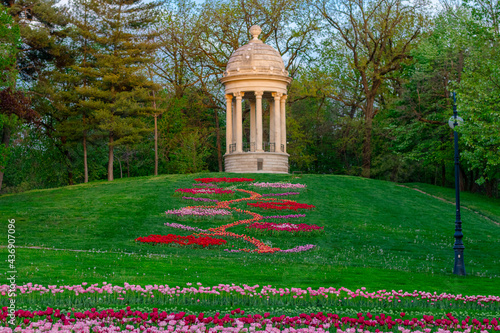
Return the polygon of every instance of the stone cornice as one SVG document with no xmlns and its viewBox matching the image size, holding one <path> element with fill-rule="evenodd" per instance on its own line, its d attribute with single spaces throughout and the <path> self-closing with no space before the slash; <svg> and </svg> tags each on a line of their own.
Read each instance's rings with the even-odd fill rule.
<svg viewBox="0 0 500 333">
<path fill-rule="evenodd" d="M 221 78 L 220 77 L 220 82 L 225 84 L 225 83 L 233 81 L 256 80 L 263 80 L 278 81 L 285 82 L 288 84 L 292 81 L 292 77 L 282 75 L 266 73 L 258 74 L 253 73 L 250 73 L 246 74 L 237 74 L 225 76 Z"/>
</svg>

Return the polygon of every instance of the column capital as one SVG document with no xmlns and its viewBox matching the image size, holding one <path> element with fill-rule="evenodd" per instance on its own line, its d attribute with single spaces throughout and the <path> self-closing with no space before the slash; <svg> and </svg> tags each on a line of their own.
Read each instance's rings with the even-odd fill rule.
<svg viewBox="0 0 500 333">
<path fill-rule="evenodd" d="M 283 94 L 281 98 L 282 101 L 286 101 L 288 97 L 288 95 L 287 94 Z"/>
<path fill-rule="evenodd" d="M 237 99 L 242 99 L 244 95 L 244 92 L 235 92 L 234 95 Z"/>
<path fill-rule="evenodd" d="M 255 91 L 254 93 L 256 97 L 262 97 L 264 92 L 262 91 Z"/>
<path fill-rule="evenodd" d="M 227 101 L 231 101 L 233 98 L 233 94 L 225 94 L 225 97 Z"/>
<path fill-rule="evenodd" d="M 278 92 L 273 92 L 272 95 L 276 101 L 276 99 L 280 99 L 281 98 L 283 94 Z"/>
</svg>

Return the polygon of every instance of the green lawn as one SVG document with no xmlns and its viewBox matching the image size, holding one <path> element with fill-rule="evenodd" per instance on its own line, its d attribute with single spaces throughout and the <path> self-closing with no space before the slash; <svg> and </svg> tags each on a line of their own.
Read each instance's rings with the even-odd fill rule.
<svg viewBox="0 0 500 333">
<path fill-rule="evenodd" d="M 18 273 L 17 283 L 63 284 L 96 283 L 122 283 L 183 285 L 188 282 L 201 282 L 205 285 L 224 283 L 271 285 L 282 287 L 334 286 L 355 289 L 365 287 L 370 290 L 420 290 L 469 294 L 500 294 L 500 225 L 500 201 L 469 194 L 463 195 L 463 205 L 479 211 L 493 222 L 469 210 L 462 210 L 467 278 L 453 276 L 454 209 L 453 205 L 394 183 L 347 176 L 307 175 L 295 180 L 289 175 L 237 175 L 263 181 L 288 181 L 306 183 L 309 189 L 292 199 L 317 206 L 314 211 L 308 212 L 305 222 L 325 227 L 324 234 L 312 237 L 262 237 L 266 241 L 284 249 L 307 244 L 316 244 L 316 248 L 309 252 L 273 254 L 229 253 L 219 249 L 197 249 L 140 244 L 133 240 L 139 236 L 174 233 L 188 236 L 187 231 L 165 227 L 163 223 L 175 221 L 166 217 L 163 211 L 193 204 L 172 195 L 178 187 L 191 187 L 197 177 L 231 176 L 227 174 L 198 174 L 194 175 L 170 175 L 124 179 L 2 196 L 0 202 L 1 225 L 6 235 L 8 219 L 16 219 L 16 266 Z M 410 185 L 452 200 L 452 190 L 419 184 Z M 0 259 L 7 260 L 6 237 L 1 238 Z M 248 246 L 228 238 L 227 248 Z M 209 227 L 211 223 L 185 223 L 194 226 Z M 245 233 L 244 226 L 238 226 L 233 231 Z M 38 246 L 52 249 L 27 249 L 23 247 Z M 95 252 L 76 252 L 68 250 L 90 250 Z M 6 263 L 0 272 L 6 275 Z M 268 193 L 264 188 L 258 193 Z"/>
</svg>

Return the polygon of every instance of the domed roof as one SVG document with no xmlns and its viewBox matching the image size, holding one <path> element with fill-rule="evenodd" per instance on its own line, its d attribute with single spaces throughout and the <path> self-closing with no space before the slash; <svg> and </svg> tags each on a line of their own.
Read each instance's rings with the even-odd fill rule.
<svg viewBox="0 0 500 333">
<path fill-rule="evenodd" d="M 263 43 L 258 37 L 262 30 L 259 26 L 254 25 L 250 28 L 250 32 L 253 36 L 253 39 L 247 44 L 237 49 L 231 56 L 228 62 L 224 75 L 225 77 L 234 75 L 247 74 L 254 74 L 261 73 L 288 76 L 284 63 L 278 51 L 271 46 Z"/>
</svg>

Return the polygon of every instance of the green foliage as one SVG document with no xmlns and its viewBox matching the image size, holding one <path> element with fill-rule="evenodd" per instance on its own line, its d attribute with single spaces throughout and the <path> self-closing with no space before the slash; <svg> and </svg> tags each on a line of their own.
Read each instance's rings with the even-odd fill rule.
<svg viewBox="0 0 500 333">
<path fill-rule="evenodd" d="M 493 195 L 494 184 L 500 177 L 500 119 L 500 58 L 498 51 L 500 44 L 500 34 L 498 22 L 500 11 L 499 3 L 494 1 L 476 2 L 467 1 L 464 6 L 472 8 L 472 18 L 465 22 L 470 37 L 469 42 L 470 48 L 469 55 L 465 62 L 465 68 L 462 80 L 458 83 L 459 101 L 459 114 L 464 118 L 465 122 L 458 130 L 465 145 L 462 155 L 469 170 L 475 171 L 476 181 L 479 185 L 485 185 L 487 195 Z"/>
<path fill-rule="evenodd" d="M 206 169 L 206 159 L 211 154 L 210 150 L 214 148 L 207 145 L 209 134 L 208 130 L 202 130 L 195 128 L 186 127 L 179 133 L 175 137 L 170 143 L 172 146 L 170 147 L 171 155 L 171 160 L 175 167 L 174 172 L 183 173 L 193 173 L 207 170 Z"/>
<path fill-rule="evenodd" d="M 7 166 L 7 162 L 9 159 L 9 148 L 4 143 L 0 143 L 0 172 L 4 172 L 5 166 L 6 164 Z M 11 126 L 11 124 L 18 118 L 14 115 L 9 116 L 4 114 L 0 113 L 0 128 L 2 128 L 2 132 L 3 132 L 3 128 L 7 126 Z"/>
<path fill-rule="evenodd" d="M 105 3 L 98 1 L 83 1 L 74 3 L 76 13 L 82 8 L 88 15 L 74 18 L 80 34 L 84 37 L 84 46 L 86 54 L 89 58 L 81 61 L 79 65 L 74 67 L 82 76 L 84 84 L 76 89 L 83 99 L 79 104 L 82 109 L 92 110 L 96 125 L 103 135 L 108 136 L 110 153 L 108 179 L 113 180 L 113 148 L 120 145 L 138 143 L 150 129 L 146 128 L 143 120 L 144 116 L 153 114 L 155 110 L 152 106 L 151 92 L 155 91 L 159 88 L 145 75 L 146 65 L 152 62 L 157 45 L 151 41 L 156 36 L 145 28 L 157 20 L 155 9 L 159 3 L 152 3 L 144 4 L 139 1 L 133 1 L 125 3 L 121 1 L 113 1 Z M 90 67 L 85 61 L 91 62 Z"/>
<path fill-rule="evenodd" d="M 13 134 L 12 141 L 14 142 L 10 148 L 10 158 L 5 170 L 5 187 L 1 190 L 6 193 L 25 191 L 31 189 L 43 188 L 47 186 L 54 187 L 59 187 L 68 184 L 66 169 L 63 156 L 54 144 L 54 140 L 49 138 L 38 131 L 34 130 L 27 125 L 22 125 L 19 132 Z"/>
<path fill-rule="evenodd" d="M 459 128 L 462 172 L 462 178 L 467 189 L 479 189 L 474 183 L 478 182 L 488 194 L 492 195 L 498 176 L 499 151 L 498 138 L 499 127 L 497 120 L 498 87 L 495 83 L 499 76 L 498 69 L 499 59 L 496 50 L 497 40 L 494 27 L 488 28 L 488 19 L 484 18 L 486 12 L 482 11 L 482 22 L 476 11 L 469 9 L 475 2 L 468 2 L 465 6 L 445 10 L 434 19 L 433 31 L 412 53 L 414 62 L 405 68 L 400 77 L 400 84 L 394 87 L 399 94 L 384 112 L 387 129 L 393 137 L 391 149 L 405 159 L 418 162 L 428 174 L 435 168 L 434 184 L 440 178 L 442 186 L 446 184 L 447 166 L 452 166 L 453 154 L 453 132 L 446 123 L 452 114 L 452 106 L 451 91 L 458 91 L 458 107 L 459 115 L 468 121 Z"/>
<path fill-rule="evenodd" d="M 5 7 L 1 6 L 0 9 L 0 87 L 13 85 L 16 79 L 17 74 L 15 71 L 16 57 L 20 43 L 20 32 L 19 27 L 8 13 Z"/>
<path fill-rule="evenodd" d="M 43 147 L 57 170 L 67 170 L 58 183 L 48 179 L 44 187 L 103 178 L 108 164 L 108 174 L 119 173 L 121 177 L 148 175 L 152 172 L 154 144 L 152 114 L 158 115 L 159 140 L 158 145 L 160 173 L 196 172 L 202 170 L 218 171 L 222 167 L 225 127 L 225 99 L 220 79 L 231 54 L 249 39 L 248 28 L 257 23 L 263 28 L 261 39 L 278 50 L 293 79 L 287 94 L 287 137 L 291 171 L 358 175 L 372 168 L 371 177 L 396 181 L 421 181 L 448 186 L 452 185 L 452 130 L 446 125 L 452 111 L 450 93 L 459 92 L 459 112 L 466 122 L 460 129 L 461 169 L 464 188 L 494 195 L 498 187 L 498 82 L 498 2 L 467 0 L 462 6 L 446 7 L 431 19 L 423 2 L 402 3 L 392 0 L 343 0 L 334 4 L 327 0 L 314 3 L 293 0 L 232 2 L 207 0 L 200 4 L 186 0 L 172 0 L 163 5 L 138 1 L 102 3 L 96 0 L 73 0 L 68 7 L 56 6 L 53 0 L 8 0 L 2 4 L 2 22 L 11 22 L 13 29 L 1 30 L 0 36 L 12 34 L 17 26 L 22 41 L 16 63 L 10 65 L 11 75 L 19 68 L 19 82 L 32 99 L 33 109 L 42 115 L 37 135 L 17 136 L 16 150 L 28 150 L 35 146 Z M 10 189 L 23 183 L 24 172 L 9 167 L 5 179 Z M 248 141 L 248 106 L 243 106 L 244 141 Z M 264 102 L 264 136 L 268 135 L 268 106 Z M 38 179 L 46 179 L 44 168 L 32 169 Z M 107 159 L 116 147 L 116 158 Z M 43 183 L 32 181 L 33 186 L 43 187 Z M 16 163 L 27 166 L 30 160 Z"/>
</svg>

